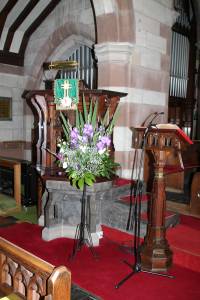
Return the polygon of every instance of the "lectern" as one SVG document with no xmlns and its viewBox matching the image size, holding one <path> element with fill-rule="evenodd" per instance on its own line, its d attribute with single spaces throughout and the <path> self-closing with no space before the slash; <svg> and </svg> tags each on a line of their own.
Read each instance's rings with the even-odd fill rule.
<svg viewBox="0 0 200 300">
<path fill-rule="evenodd" d="M 143 270 L 158 272 L 166 272 L 171 267 L 173 254 L 166 238 L 165 220 L 166 204 L 164 169 L 166 162 L 168 156 L 172 150 L 179 151 L 188 144 L 192 144 L 192 141 L 188 137 L 177 125 L 171 124 L 160 124 L 147 128 L 142 127 L 136 128 L 132 128 L 133 134 L 133 148 L 142 148 L 153 155 L 154 161 L 154 176 L 151 201 L 150 200 L 148 211 L 148 219 L 147 232 L 142 245 L 140 254 L 141 256 L 141 266 Z"/>
</svg>

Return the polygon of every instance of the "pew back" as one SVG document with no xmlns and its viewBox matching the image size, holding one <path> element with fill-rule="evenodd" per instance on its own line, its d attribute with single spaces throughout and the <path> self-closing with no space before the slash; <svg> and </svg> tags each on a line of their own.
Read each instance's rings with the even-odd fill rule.
<svg viewBox="0 0 200 300">
<path fill-rule="evenodd" d="M 45 261 L 25 250 L 0 237 L 0 290 L 4 295 L 8 295 L 14 293 L 20 297 L 20 299 L 35 300 L 43 299 L 48 300 L 70 300 L 71 290 L 71 272 L 64 266 L 55 267 L 55 266 Z"/>
</svg>

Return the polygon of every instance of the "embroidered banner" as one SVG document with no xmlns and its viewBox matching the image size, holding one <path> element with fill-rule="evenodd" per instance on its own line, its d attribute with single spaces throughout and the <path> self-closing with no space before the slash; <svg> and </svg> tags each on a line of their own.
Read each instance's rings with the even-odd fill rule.
<svg viewBox="0 0 200 300">
<path fill-rule="evenodd" d="M 65 109 L 76 109 L 79 101 L 79 80 L 77 79 L 56 79 L 54 82 L 54 101 L 57 105 L 56 108 L 60 110 Z"/>
</svg>

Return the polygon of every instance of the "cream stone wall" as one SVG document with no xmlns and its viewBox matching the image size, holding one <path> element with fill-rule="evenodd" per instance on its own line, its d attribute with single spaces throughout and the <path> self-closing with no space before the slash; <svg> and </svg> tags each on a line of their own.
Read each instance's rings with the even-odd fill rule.
<svg viewBox="0 0 200 300">
<path fill-rule="evenodd" d="M 8 121 L 0 121 L 0 141 L 25 140 L 24 139 L 24 129 L 23 108 L 23 100 L 21 97 L 22 93 L 24 89 L 24 78 L 23 76 L 6 73 L 1 73 L 0 71 L 0 96 L 5 97 L 11 97 L 12 99 L 12 120 Z"/>
<path fill-rule="evenodd" d="M 26 89 L 44 89 L 44 82 L 45 76 L 42 67 L 43 63 L 49 61 L 66 59 L 67 56 L 71 54 L 76 47 L 81 44 L 92 46 L 95 39 L 94 20 L 90 0 L 82 0 L 84 1 L 75 0 L 65 1 L 63 0 L 45 20 L 34 34 L 32 35 L 27 47 L 25 59 L 25 64 L 24 68 L 27 79 Z M 31 111 L 26 108 L 26 116 L 25 120 L 27 126 L 29 124 L 29 119 L 31 116 Z M 30 130 L 26 125 L 25 130 L 26 139 L 30 140 Z"/>
<path fill-rule="evenodd" d="M 25 104 L 25 100 L 21 96 L 24 90 L 40 89 L 44 89 L 44 76 L 42 66 L 44 62 L 54 59 L 66 59 L 66 56 L 72 52 L 78 44 L 85 44 L 90 46 L 94 43 L 95 39 L 94 19 L 92 10 L 90 0 L 72 0 L 68 1 L 62 0 L 56 7 L 55 9 L 39 27 L 33 34 L 29 40 L 25 55 L 24 68 L 14 68 L 4 65 L 0 65 L 0 95 L 5 96 L 5 95 L 12 96 L 13 102 L 13 120 L 8 122 L 0 122 L 0 141 L 9 141 L 22 140 L 27 142 L 31 142 L 31 128 L 33 128 L 33 115 L 31 109 Z"/>
</svg>

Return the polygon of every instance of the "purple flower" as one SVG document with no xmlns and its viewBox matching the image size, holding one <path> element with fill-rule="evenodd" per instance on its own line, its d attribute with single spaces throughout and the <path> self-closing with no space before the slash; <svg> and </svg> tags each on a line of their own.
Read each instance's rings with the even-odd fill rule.
<svg viewBox="0 0 200 300">
<path fill-rule="evenodd" d="M 87 143 L 88 141 L 88 136 L 87 135 L 83 135 L 82 137 L 82 141 L 83 143 Z"/>
<path fill-rule="evenodd" d="M 78 148 L 78 144 L 77 140 L 71 140 L 70 146 L 73 150 L 74 149 Z"/>
<path fill-rule="evenodd" d="M 77 128 L 75 127 L 74 127 L 71 132 L 71 139 L 78 139 L 78 133 L 79 133 Z"/>
<path fill-rule="evenodd" d="M 99 141 L 96 146 L 97 146 L 98 151 L 104 150 L 105 146 L 105 144 L 103 142 Z"/>
<path fill-rule="evenodd" d="M 61 160 L 63 156 L 63 154 L 62 156 L 59 152 L 57 155 L 57 157 L 60 161 Z"/>
<path fill-rule="evenodd" d="M 103 136 L 103 138 L 102 136 L 97 144 L 97 146 L 98 152 L 102 152 L 103 153 L 106 149 L 106 148 L 110 146 L 111 142 L 110 138 L 106 136 Z"/>
<path fill-rule="evenodd" d="M 71 132 L 70 137 L 71 135 L 71 143 L 70 144 L 72 148 L 77 148 L 78 144 L 78 135 L 79 133 L 77 128 L 75 127 L 74 127 Z"/>
<path fill-rule="evenodd" d="M 85 124 L 83 130 L 83 134 L 91 138 L 93 137 L 93 128 L 91 124 Z"/>
<path fill-rule="evenodd" d="M 63 153 L 61 153 L 59 152 L 56 156 L 58 160 L 63 161 L 64 157 Z"/>
<path fill-rule="evenodd" d="M 111 139 L 109 137 L 105 136 L 104 136 L 102 137 L 101 137 L 100 141 L 105 145 L 109 147 L 111 143 Z"/>
</svg>

